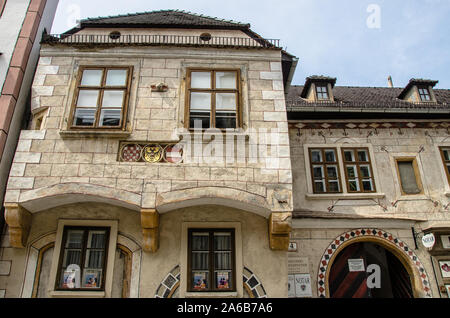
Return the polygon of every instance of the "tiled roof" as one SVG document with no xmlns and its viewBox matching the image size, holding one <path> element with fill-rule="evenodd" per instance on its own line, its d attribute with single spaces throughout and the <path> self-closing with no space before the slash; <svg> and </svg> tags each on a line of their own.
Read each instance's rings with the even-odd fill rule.
<svg viewBox="0 0 450 318">
<path fill-rule="evenodd" d="M 367 108 L 374 109 L 378 108 L 385 109 L 396 109 L 400 108 L 415 109 L 439 109 L 441 110 L 448 109 L 450 113 L 450 90 L 442 89 L 434 89 L 437 103 L 416 103 L 406 102 L 397 98 L 405 88 L 373 87 L 357 87 L 335 86 L 333 92 L 335 102 L 310 102 L 300 96 L 303 90 L 304 86 L 291 86 L 287 96 L 287 103 L 288 111 L 293 112 L 302 111 L 306 108 L 319 106 L 322 108 Z"/>
<path fill-rule="evenodd" d="M 237 29 L 249 29 L 251 25 L 229 20 L 219 19 L 219 18 L 196 14 L 179 10 L 160 10 L 162 11 L 157 11 L 137 13 L 122 15 L 104 17 L 90 18 L 81 20 L 81 27 L 92 26 L 90 27 L 101 26 L 107 26 L 111 25 L 120 26 L 153 26 L 176 27 L 191 27 Z"/>
</svg>

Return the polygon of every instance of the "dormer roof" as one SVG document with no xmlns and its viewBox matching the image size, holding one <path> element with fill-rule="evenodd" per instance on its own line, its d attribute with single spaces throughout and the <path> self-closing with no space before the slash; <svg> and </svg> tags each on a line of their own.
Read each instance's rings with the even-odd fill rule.
<svg viewBox="0 0 450 318">
<path fill-rule="evenodd" d="M 404 99 L 404 98 L 413 86 L 429 86 L 433 87 L 440 81 L 425 79 L 420 79 L 412 78 L 407 85 L 402 91 L 398 97 L 400 99 Z"/>
<path fill-rule="evenodd" d="M 307 95 L 312 83 L 330 83 L 333 89 L 334 85 L 335 86 L 337 78 L 329 77 L 321 75 L 313 75 L 306 78 L 306 81 L 302 91 L 300 95 L 302 98 L 306 98 Z"/>
</svg>

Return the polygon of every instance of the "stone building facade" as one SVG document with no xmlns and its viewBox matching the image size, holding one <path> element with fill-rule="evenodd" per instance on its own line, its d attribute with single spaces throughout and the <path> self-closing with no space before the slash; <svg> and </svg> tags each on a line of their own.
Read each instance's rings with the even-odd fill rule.
<svg viewBox="0 0 450 318">
<path fill-rule="evenodd" d="M 277 40 L 263 39 L 245 24 L 171 10 L 83 20 L 79 26 L 61 35 L 44 37 L 31 95 L 32 118 L 27 129 L 22 130 L 9 177 L 5 201 L 7 227 L 0 252 L 2 268 L 8 267 L 7 275 L 0 275 L 0 287 L 7 297 L 141 297 L 446 297 L 450 282 L 445 270 L 450 265 L 449 214 L 450 144 L 448 140 L 450 91 L 434 88 L 437 81 L 414 79 L 404 88 L 336 87 L 336 78 L 309 76 L 303 86 L 290 85 L 298 59 L 281 49 Z M 436 243 L 426 250 L 420 240 L 433 232 Z"/>
<path fill-rule="evenodd" d="M 7 297 L 166 297 L 170 296 L 209 297 L 283 297 L 287 295 L 287 256 L 292 210 L 292 183 L 288 129 L 284 91 L 295 68 L 296 59 L 279 48 L 274 41 L 265 40 L 250 30 L 249 25 L 219 20 L 178 11 L 159 11 L 135 15 L 82 21 L 81 26 L 59 37 L 48 36 L 43 42 L 32 90 L 31 107 L 34 116 L 29 130 L 22 130 L 8 182 L 5 204 L 8 227 L 2 249 L 2 259 L 12 265 L 9 277 L 3 279 Z M 215 130 L 193 130 L 188 117 L 199 115 L 191 110 L 199 106 L 201 115 L 211 102 L 208 116 L 217 118 L 208 122 Z M 209 250 L 193 251 L 200 242 L 210 235 Z M 98 110 L 100 119 L 89 118 L 92 107 L 107 108 Z M 88 94 L 97 94 L 94 102 Z M 99 93 L 102 105 L 97 106 Z M 215 160 L 210 161 L 212 148 Z"/>
</svg>

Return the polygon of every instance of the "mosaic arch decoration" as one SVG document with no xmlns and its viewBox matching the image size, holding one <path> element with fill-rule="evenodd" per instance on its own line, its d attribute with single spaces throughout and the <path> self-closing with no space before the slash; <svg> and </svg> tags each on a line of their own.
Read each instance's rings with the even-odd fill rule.
<svg viewBox="0 0 450 318">
<path fill-rule="evenodd" d="M 159 286 L 155 294 L 155 298 L 171 298 L 176 291 L 180 285 L 180 266 L 178 265 L 167 274 L 163 281 Z M 251 298 L 267 298 L 267 294 L 259 278 L 250 270 L 246 267 L 244 267 L 243 276 L 243 280 L 244 288 L 248 293 Z"/>
<path fill-rule="evenodd" d="M 357 229 L 344 233 L 336 238 L 328 247 L 323 255 L 319 266 L 318 283 L 318 294 L 320 298 L 326 298 L 326 274 L 329 263 L 340 246 L 344 243 L 353 239 L 366 237 L 368 238 L 373 237 L 387 241 L 393 244 L 404 254 L 408 257 L 415 266 L 420 276 L 424 293 L 426 298 L 432 298 L 430 283 L 424 267 L 417 256 L 412 249 L 407 246 L 408 245 L 384 230 L 370 228 L 368 229 Z"/>
</svg>

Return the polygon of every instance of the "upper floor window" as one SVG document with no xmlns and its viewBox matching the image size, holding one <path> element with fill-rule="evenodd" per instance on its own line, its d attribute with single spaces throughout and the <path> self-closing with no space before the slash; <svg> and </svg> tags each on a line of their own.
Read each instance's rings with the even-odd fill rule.
<svg viewBox="0 0 450 318">
<path fill-rule="evenodd" d="M 201 129 L 216 128 L 222 129 L 231 128 L 238 128 L 240 120 L 240 70 L 218 70 L 198 69 L 200 70 L 189 69 L 187 72 L 187 87 L 186 110 L 186 125 L 190 128 L 203 128 Z"/>
<path fill-rule="evenodd" d="M 417 162 L 415 158 L 397 158 L 396 161 L 397 169 L 400 181 L 400 185 L 401 191 L 403 195 L 412 195 L 419 194 L 423 193 L 423 190 L 421 181 L 418 167 Z"/>
<path fill-rule="evenodd" d="M 348 192 L 375 192 L 375 187 L 371 162 L 368 149 L 366 148 L 343 148 L 342 152 L 344 160 L 344 166 L 346 178 Z"/>
<path fill-rule="evenodd" d="M 420 87 L 418 87 L 418 91 L 419 93 L 420 99 L 422 102 L 427 101 L 431 101 L 431 96 L 428 88 L 424 86 Z"/>
<path fill-rule="evenodd" d="M 314 193 L 338 193 L 342 192 L 340 182 L 340 178 L 338 164 L 337 153 L 336 149 L 332 148 L 328 148 L 324 149 L 310 149 L 310 159 Z"/>
<path fill-rule="evenodd" d="M 316 96 L 318 100 L 329 100 L 329 98 L 328 89 L 326 84 L 316 84 Z"/>
<path fill-rule="evenodd" d="M 58 278 L 56 282 L 56 290 L 104 290 L 105 280 L 107 251 L 109 236 L 109 228 L 71 227 L 64 227 L 63 238 L 58 269 Z"/>
<path fill-rule="evenodd" d="M 235 280 L 235 234 L 234 229 L 216 229 L 212 230 L 200 229 L 190 229 L 188 242 L 189 250 L 188 258 L 189 266 L 188 289 L 193 292 L 218 291 L 236 291 Z"/>
<path fill-rule="evenodd" d="M 446 173 L 449 182 L 450 184 L 450 147 L 441 147 L 440 149 L 441 155 L 445 169 Z"/>
<path fill-rule="evenodd" d="M 81 67 L 79 73 L 73 106 L 70 120 L 72 128 L 91 128 L 114 129 L 123 129 L 126 121 L 127 108 L 130 91 L 132 73 L 133 67 Z"/>
</svg>

